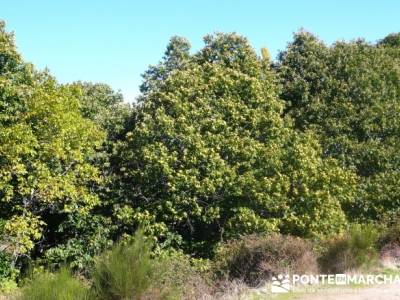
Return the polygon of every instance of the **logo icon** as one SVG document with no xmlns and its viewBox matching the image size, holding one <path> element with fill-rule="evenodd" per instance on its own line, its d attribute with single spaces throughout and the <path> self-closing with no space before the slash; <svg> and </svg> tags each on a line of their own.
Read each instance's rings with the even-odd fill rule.
<svg viewBox="0 0 400 300">
<path fill-rule="evenodd" d="M 292 290 L 292 285 L 290 280 L 289 275 L 285 275 L 279 274 L 277 277 L 273 276 L 272 279 L 271 292 L 274 293 L 286 293 Z"/>
</svg>

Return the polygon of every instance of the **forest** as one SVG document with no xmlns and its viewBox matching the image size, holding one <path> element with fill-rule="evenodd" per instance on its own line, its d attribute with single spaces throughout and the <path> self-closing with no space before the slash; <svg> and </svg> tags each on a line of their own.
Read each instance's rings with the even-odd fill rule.
<svg viewBox="0 0 400 300">
<path fill-rule="evenodd" d="M 163 57 L 144 72 L 139 96 L 134 103 L 127 103 L 120 92 L 103 83 L 82 82 L 61 83 L 47 70 L 39 70 L 20 56 L 12 33 L 0 22 L 0 291 L 29 299 L 200 299 L 199 295 L 213 297 L 230 282 L 239 279 L 251 287 L 281 272 L 283 267 L 305 272 L 319 270 L 341 271 L 364 267 L 377 261 L 380 252 L 400 245 L 400 33 L 392 33 L 373 43 L 364 40 L 340 41 L 328 45 L 311 33 L 300 29 L 275 60 L 266 48 L 254 49 L 246 38 L 235 33 L 216 33 L 205 36 L 203 47 L 195 52 L 186 38 L 176 36 L 171 38 Z"/>
</svg>

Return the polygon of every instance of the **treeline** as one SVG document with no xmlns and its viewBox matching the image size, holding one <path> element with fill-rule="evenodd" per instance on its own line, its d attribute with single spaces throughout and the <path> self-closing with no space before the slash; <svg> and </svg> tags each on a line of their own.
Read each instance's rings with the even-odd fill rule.
<svg viewBox="0 0 400 300">
<path fill-rule="evenodd" d="M 400 34 L 392 34 L 374 44 L 361 40 L 341 42 L 328 46 L 308 32 L 299 31 L 275 62 L 264 48 L 258 56 L 245 37 L 234 34 L 215 34 L 204 37 L 204 47 L 193 54 L 187 39 L 172 37 L 161 61 L 144 72 L 138 102 L 131 105 L 124 103 L 122 95 L 104 84 L 83 83 L 61 84 L 46 71 L 39 71 L 22 59 L 16 48 L 13 37 L 0 23 L 0 277 L 9 278 L 33 264 L 54 268 L 66 264 L 83 272 L 92 264 L 93 258 L 118 240 L 131 236 L 140 227 L 156 240 L 158 249 L 179 249 L 194 257 L 211 258 L 219 243 L 245 234 L 278 232 L 308 238 L 317 238 L 343 232 L 352 223 L 391 223 L 398 215 L 400 199 Z"/>
</svg>

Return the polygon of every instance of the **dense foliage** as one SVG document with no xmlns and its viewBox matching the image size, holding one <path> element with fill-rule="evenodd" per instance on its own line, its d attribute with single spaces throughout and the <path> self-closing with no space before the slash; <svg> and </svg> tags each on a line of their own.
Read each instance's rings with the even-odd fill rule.
<svg viewBox="0 0 400 300">
<path fill-rule="evenodd" d="M 79 100 L 69 88 L 61 86 L 47 73 L 36 71 L 31 65 L 24 63 L 15 50 L 12 35 L 5 32 L 3 23 L 0 29 L 0 179 L 0 216 L 5 222 L 2 232 L 3 250 L 12 254 L 13 264 L 20 258 L 32 253 L 39 254 L 66 238 L 61 229 L 65 220 L 71 215 L 85 217 L 99 202 L 99 198 L 92 190 L 92 186 L 100 183 L 102 179 L 97 167 L 91 161 L 96 153 L 96 149 L 101 146 L 104 136 L 103 132 L 81 114 Z"/>
<path fill-rule="evenodd" d="M 172 38 L 161 61 L 144 72 L 139 100 L 133 105 L 124 104 L 122 95 L 105 84 L 82 82 L 61 85 L 46 71 L 38 71 L 18 55 L 12 34 L 6 31 L 4 23 L 0 24 L 0 286 L 31 268 L 42 267 L 58 268 L 65 263 L 89 277 L 96 265 L 104 276 L 115 276 L 107 264 L 100 265 L 93 259 L 117 241 L 129 239 L 139 226 L 155 241 L 154 252 L 180 251 L 197 258 L 212 257 L 221 242 L 247 234 L 276 237 L 276 233 L 319 239 L 344 231 L 351 222 L 373 222 L 390 223 L 396 217 L 400 203 L 400 51 L 399 34 L 391 34 L 374 44 L 363 41 L 341 42 L 328 46 L 311 34 L 301 31 L 275 61 L 271 60 L 267 49 L 262 49 L 259 57 L 246 39 L 236 34 L 215 34 L 204 37 L 204 47 L 193 53 L 188 40 L 178 37 Z M 45 274 L 41 280 L 49 285 L 64 281 L 74 289 L 77 283 L 62 272 L 55 277 Z M 115 253 L 125 250 L 116 246 Z"/>
<path fill-rule="evenodd" d="M 341 161 L 342 165 L 353 170 L 361 177 L 356 204 L 349 213 L 352 218 L 381 219 L 386 213 L 395 214 L 400 204 L 400 191 L 398 187 L 400 160 L 400 101 L 400 48 L 395 47 L 397 35 L 390 35 L 382 40 L 378 45 L 369 44 L 361 39 L 350 43 L 338 42 L 329 47 L 308 32 L 301 32 L 296 35 L 286 51 L 281 53 L 277 67 L 283 87 L 281 95 L 286 102 L 286 113 L 295 119 L 296 128 L 303 130 L 312 129 L 318 134 L 326 157 L 333 157 Z"/>
<path fill-rule="evenodd" d="M 205 37 L 205 47 L 194 55 L 181 55 L 181 61 L 168 51 L 160 67 L 151 69 L 151 74 L 155 74 L 165 66 L 170 66 L 172 60 L 174 68 L 161 80 L 156 80 L 159 76 L 149 76 L 145 83 L 146 89 L 139 102 L 134 126 L 126 135 L 126 142 L 121 149 L 121 179 L 124 183 L 124 198 L 119 201 L 119 210 L 129 215 L 124 218 L 135 225 L 146 220 L 153 229 L 153 233 L 162 235 L 171 234 L 195 247 L 208 248 L 207 243 L 214 243 L 220 239 L 253 232 L 269 232 L 281 230 L 307 236 L 335 231 L 345 224 L 345 218 L 340 206 L 352 201 L 352 186 L 355 176 L 341 168 L 334 159 L 322 160 L 320 146 L 312 133 L 296 133 L 289 121 L 282 118 L 283 104 L 278 98 L 272 71 L 261 61 L 245 39 L 234 34 L 218 34 Z M 189 49 L 174 45 L 180 41 L 174 38 L 168 48 Z"/>
</svg>

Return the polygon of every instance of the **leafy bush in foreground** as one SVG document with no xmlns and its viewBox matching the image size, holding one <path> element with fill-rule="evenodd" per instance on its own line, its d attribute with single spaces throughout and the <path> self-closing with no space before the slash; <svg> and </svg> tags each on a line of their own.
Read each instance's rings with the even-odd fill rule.
<svg viewBox="0 0 400 300">
<path fill-rule="evenodd" d="M 156 253 L 152 251 L 153 243 L 151 239 L 143 235 L 142 231 L 137 231 L 131 241 L 120 242 L 115 247 L 96 258 L 95 266 L 92 271 L 91 288 L 82 281 L 75 277 L 64 267 L 57 273 L 44 272 L 37 275 L 22 288 L 21 300 L 50 299 L 55 300 L 84 299 L 124 300 L 149 299 L 197 299 L 209 293 L 209 287 L 206 282 L 193 267 L 190 259 L 180 252 L 163 250 Z"/>
</svg>

